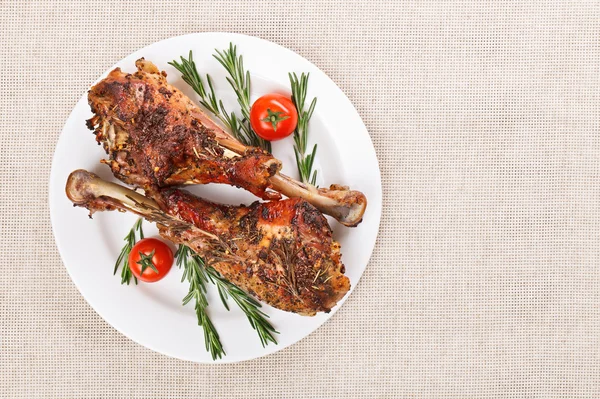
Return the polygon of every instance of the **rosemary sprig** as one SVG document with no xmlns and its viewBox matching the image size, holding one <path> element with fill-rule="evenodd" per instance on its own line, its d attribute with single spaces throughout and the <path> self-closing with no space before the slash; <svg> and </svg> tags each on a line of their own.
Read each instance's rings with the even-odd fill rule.
<svg viewBox="0 0 600 399">
<path fill-rule="evenodd" d="M 206 350 L 210 352 L 212 359 L 221 358 L 225 353 L 218 334 L 207 312 L 208 302 L 206 295 L 207 290 L 206 285 L 209 281 L 204 265 L 199 257 L 198 258 L 188 246 L 180 245 L 175 255 L 177 266 L 183 270 L 182 282 L 187 279 L 190 284 L 189 292 L 183 299 L 183 305 L 185 305 L 195 298 L 195 309 L 199 325 L 203 328 Z"/>
<path fill-rule="evenodd" d="M 231 118 L 237 120 L 234 114 L 228 114 L 223 105 L 222 101 L 217 99 L 214 90 L 213 84 L 210 75 L 206 74 L 206 79 L 209 89 L 207 92 L 203 81 L 197 70 L 195 62 L 193 60 L 193 52 L 190 50 L 188 58 L 180 57 L 180 62 L 174 60 L 168 63 L 174 67 L 182 74 L 182 78 L 200 97 L 200 104 L 203 106 L 219 119 L 238 139 L 243 140 L 243 137 L 238 136 L 240 132 L 236 124 L 231 122 Z"/>
<path fill-rule="evenodd" d="M 229 310 L 227 300 L 230 296 L 234 301 L 246 315 L 250 324 L 256 331 L 260 339 L 262 346 L 265 347 L 270 342 L 278 344 L 273 334 L 279 333 L 268 321 L 269 316 L 260 310 L 261 304 L 255 299 L 250 296 L 245 292 L 224 278 L 213 267 L 206 267 L 206 272 L 212 282 L 216 284 L 222 302 L 226 309 Z"/>
<path fill-rule="evenodd" d="M 242 117 L 240 122 L 240 126 L 244 133 L 247 137 L 251 145 L 258 146 L 271 153 L 271 143 L 259 137 L 252 129 L 250 125 L 250 110 L 251 106 L 250 99 L 250 92 L 251 84 L 249 71 L 245 70 L 244 68 L 242 55 L 237 56 L 237 47 L 230 43 L 229 48 L 222 51 L 215 49 L 216 53 L 212 56 L 225 68 L 229 75 L 227 80 L 236 94 L 241 111 Z"/>
<path fill-rule="evenodd" d="M 315 185 L 316 183 L 317 172 L 312 170 L 317 149 L 317 145 L 315 144 L 310 154 L 307 154 L 308 128 L 308 124 L 316 105 L 317 99 L 313 98 L 308 110 L 304 110 L 307 91 L 309 74 L 302 73 L 299 79 L 296 73 L 289 73 L 289 77 L 292 93 L 292 98 L 298 114 L 298 121 L 296 129 L 294 132 L 294 151 L 298 169 L 300 176 L 302 182 L 309 183 Z"/>
<path fill-rule="evenodd" d="M 220 107 L 223 106 L 222 101 L 217 101 L 212 82 L 212 80 L 207 73 L 206 78 L 209 87 L 209 91 L 206 90 L 204 83 L 198 72 L 195 62 L 193 60 L 193 54 L 191 49 L 187 60 L 182 55 L 180 58 L 180 62 L 174 60 L 168 63 L 177 69 L 182 74 L 182 78 L 200 97 L 200 104 L 207 109 L 217 117 L 229 128 L 231 127 L 227 120 L 220 112 Z"/>
<path fill-rule="evenodd" d="M 247 85 L 247 97 L 245 91 L 242 95 L 244 96 L 241 102 L 238 92 L 236 91 L 241 108 L 243 117 L 239 118 L 234 112 L 229 113 L 224 106 L 222 100 L 217 99 L 215 92 L 212 78 L 207 73 L 206 77 L 207 89 L 203 79 L 198 72 L 196 65 L 193 59 L 192 51 L 190 51 L 187 59 L 181 56 L 180 61 L 174 60 L 168 63 L 176 68 L 182 75 L 182 79 L 200 96 L 200 104 L 220 120 L 226 128 L 230 130 L 236 139 L 248 146 L 259 146 L 271 152 L 270 142 L 264 140 L 257 136 L 250 126 L 249 119 L 249 112 L 250 108 L 249 99 L 250 82 L 248 73 L 243 78 L 245 87 Z M 228 76 L 227 80 L 231 83 L 231 79 Z M 238 61 L 242 62 L 241 55 Z M 216 58 L 222 63 L 220 59 L 215 55 Z M 220 54 L 224 54 L 216 50 Z M 241 67 L 243 69 L 243 63 Z"/>
<path fill-rule="evenodd" d="M 133 277 L 135 283 L 137 286 L 137 279 L 132 273 L 129 267 L 129 255 L 132 249 L 136 242 L 136 229 L 139 233 L 140 239 L 144 238 L 142 227 L 142 223 L 143 219 L 139 218 L 124 239 L 126 243 L 122 249 L 120 254 L 115 264 L 113 274 L 116 274 L 118 269 L 121 264 L 123 264 L 121 272 L 121 284 L 125 284 L 129 285 L 132 277 Z"/>
<path fill-rule="evenodd" d="M 255 299 L 226 279 L 212 267 L 205 264 L 202 258 L 196 254 L 188 246 L 180 245 L 176 253 L 178 266 L 183 259 L 193 259 L 194 264 L 198 266 L 201 270 L 203 283 L 210 281 L 217 286 L 218 292 L 225 309 L 230 310 L 228 299 L 231 298 L 237 304 L 247 317 L 250 324 L 257 333 L 264 348 L 270 342 L 277 344 L 274 334 L 280 333 L 268 322 L 269 316 L 260 310 L 261 304 Z M 205 285 L 203 284 L 204 292 L 206 292 Z"/>
</svg>

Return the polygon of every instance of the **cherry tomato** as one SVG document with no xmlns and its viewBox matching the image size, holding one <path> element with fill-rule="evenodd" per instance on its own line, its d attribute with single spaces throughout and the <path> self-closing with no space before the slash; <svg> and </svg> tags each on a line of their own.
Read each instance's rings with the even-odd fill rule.
<svg viewBox="0 0 600 399">
<path fill-rule="evenodd" d="M 251 108 L 250 115 L 250 122 L 253 130 L 262 138 L 266 140 L 273 141 L 281 139 L 290 135 L 296 127 L 298 118 L 296 109 L 290 98 L 280 94 L 268 94 L 261 97 L 255 101 Z"/>
<path fill-rule="evenodd" d="M 144 282 L 155 282 L 162 279 L 170 270 L 174 259 L 172 250 L 164 242 L 154 238 L 145 238 L 136 243 L 131 250 L 129 257 L 129 267 L 135 277 Z"/>
</svg>

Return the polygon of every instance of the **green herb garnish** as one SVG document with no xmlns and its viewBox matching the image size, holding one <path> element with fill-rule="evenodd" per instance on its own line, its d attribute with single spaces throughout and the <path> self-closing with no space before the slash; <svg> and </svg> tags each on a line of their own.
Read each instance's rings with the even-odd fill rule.
<svg viewBox="0 0 600 399">
<path fill-rule="evenodd" d="M 304 109 L 307 91 L 309 74 L 302 73 L 299 79 L 295 73 L 290 73 L 289 77 L 292 93 L 292 98 L 298 114 L 298 121 L 296 129 L 294 132 L 294 152 L 301 181 L 305 183 L 316 184 L 317 172 L 312 170 L 318 145 L 315 144 L 311 153 L 307 155 L 308 129 L 308 124 L 316 105 L 317 99 L 314 97 L 307 111 Z"/>
<path fill-rule="evenodd" d="M 224 278 L 213 267 L 206 267 L 207 274 L 213 283 L 217 285 L 219 295 L 223 304 L 228 311 L 229 309 L 227 300 L 230 296 L 234 301 L 246 315 L 251 326 L 257 333 L 260 339 L 262 346 L 265 347 L 270 342 L 278 344 L 273 334 L 278 334 L 274 327 L 268 321 L 269 316 L 260 310 L 261 304 L 255 299 L 235 285 Z"/>
<path fill-rule="evenodd" d="M 183 270 L 182 282 L 187 279 L 190 284 L 189 292 L 183 299 L 183 305 L 185 305 L 195 298 L 195 310 L 197 315 L 198 323 L 203 329 L 206 349 L 211 355 L 213 360 L 220 358 L 226 354 L 221 343 L 219 336 L 207 312 L 208 302 L 206 295 L 207 290 L 206 285 L 209 281 L 204 265 L 200 258 L 187 246 L 180 245 L 175 255 L 177 266 Z"/>
<path fill-rule="evenodd" d="M 250 96 L 251 84 L 249 71 L 244 70 L 242 55 L 237 56 L 237 47 L 230 43 L 229 48 L 222 51 L 214 50 L 218 53 L 212 56 L 226 69 L 229 75 L 227 80 L 236 94 L 243 118 L 240 122 L 240 126 L 247 138 L 248 145 L 257 146 L 262 148 L 271 153 L 272 151 L 270 142 L 259 137 L 252 129 L 250 123 L 250 108 L 251 110 Z"/>
<path fill-rule="evenodd" d="M 252 129 L 249 121 L 250 105 L 250 76 L 248 71 L 244 71 L 242 55 L 237 56 L 236 48 L 230 43 L 230 49 L 222 51 L 214 50 L 218 53 L 213 56 L 226 68 L 229 75 L 227 79 L 234 90 L 238 99 L 242 114 L 241 119 L 233 112 L 229 112 L 225 109 L 222 100 L 217 99 L 214 89 L 212 78 L 207 73 L 206 80 L 208 87 L 208 91 L 198 71 L 191 50 L 187 59 L 180 57 L 180 61 L 174 60 L 168 63 L 176 68 L 182 75 L 182 79 L 200 96 L 200 104 L 220 120 L 231 132 L 236 139 L 247 146 L 257 146 L 271 152 L 271 146 L 270 142 L 258 137 Z"/>
<path fill-rule="evenodd" d="M 205 283 L 209 281 L 217 286 L 218 292 L 225 309 L 230 310 L 228 299 L 231 298 L 245 314 L 252 327 L 258 334 L 261 344 L 265 347 L 270 342 L 278 344 L 273 334 L 278 334 L 274 327 L 268 321 L 269 316 L 260 310 L 262 304 L 235 285 L 227 280 L 218 272 L 212 267 L 205 264 L 202 258 L 191 249 L 184 245 L 180 245 L 176 254 L 178 266 L 186 259 L 192 260 L 194 268 L 198 269 L 202 288 L 206 291 Z"/>
</svg>

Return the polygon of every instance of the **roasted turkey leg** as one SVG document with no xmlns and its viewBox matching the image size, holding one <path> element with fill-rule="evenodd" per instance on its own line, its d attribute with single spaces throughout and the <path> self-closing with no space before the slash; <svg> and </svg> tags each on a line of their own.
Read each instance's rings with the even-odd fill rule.
<svg viewBox="0 0 600 399">
<path fill-rule="evenodd" d="M 161 235 L 175 243 L 188 245 L 227 279 L 242 289 L 276 308 L 305 315 L 313 315 L 320 311 L 327 312 L 347 293 L 350 287 L 349 279 L 344 274 L 344 266 L 341 261 L 340 245 L 332 239 L 332 232 L 323 215 L 305 200 L 297 198 L 265 203 L 256 202 L 250 206 L 229 206 L 211 203 L 180 189 L 163 189 L 158 193 L 161 204 L 129 189 L 103 180 L 94 174 L 83 170 L 76 170 L 69 176 L 66 186 L 67 197 L 77 206 L 85 207 L 92 212 L 114 209 L 133 212 L 157 224 Z"/>
<path fill-rule="evenodd" d="M 112 71 L 107 77 L 91 88 L 88 95 L 89 104 L 95 115 L 88 122 L 88 127 L 94 131 L 97 141 L 102 144 L 110 159 L 102 161 L 110 166 L 115 176 L 124 182 L 151 191 L 160 188 L 185 184 L 223 183 L 241 187 L 264 199 L 279 199 L 281 194 L 305 199 L 322 212 L 331 216 L 346 226 L 356 226 L 362 219 L 367 203 L 366 197 L 360 192 L 336 185 L 326 189 L 298 182 L 280 173 L 281 162 L 263 150 L 243 145 L 210 119 L 204 112 L 179 90 L 167 83 L 165 73 L 159 71 L 155 65 L 141 58 L 136 63 L 138 71 L 133 74 L 124 73 L 118 68 Z"/>
</svg>

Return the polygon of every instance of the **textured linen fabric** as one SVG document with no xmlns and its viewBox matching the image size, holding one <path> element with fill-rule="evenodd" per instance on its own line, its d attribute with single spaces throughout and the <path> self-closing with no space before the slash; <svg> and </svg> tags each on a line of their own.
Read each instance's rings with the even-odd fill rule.
<svg viewBox="0 0 600 399">
<path fill-rule="evenodd" d="M 596 1 L 360 1 L 308 0 L 256 2 L 242 1 L 0 1 L 0 398 L 196 398 L 200 397 L 257 398 L 600 398 L 600 3 Z M 352 100 L 371 134 L 381 166 L 384 195 L 383 217 L 377 245 L 365 274 L 346 304 L 319 330 L 292 347 L 260 359 L 232 365 L 200 365 L 165 357 L 134 343 L 113 329 L 88 306 L 69 278 L 53 242 L 47 201 L 48 181 L 54 147 L 67 116 L 87 87 L 107 68 L 136 49 L 170 36 L 203 31 L 240 32 L 271 40 L 300 53 L 326 72 Z"/>
</svg>

